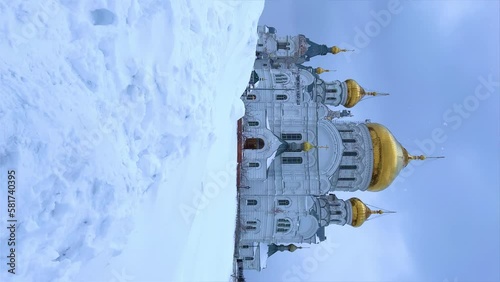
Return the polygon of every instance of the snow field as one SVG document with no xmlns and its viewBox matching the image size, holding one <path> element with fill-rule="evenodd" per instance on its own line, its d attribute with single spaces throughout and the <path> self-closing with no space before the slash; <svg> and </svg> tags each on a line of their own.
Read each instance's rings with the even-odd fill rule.
<svg viewBox="0 0 500 282">
<path fill-rule="evenodd" d="M 0 4 L 0 97 L 0 180 L 4 182 L 8 168 L 17 171 L 17 274 L 13 276 L 1 269 L 0 281 L 119 281 L 125 277 L 139 281 L 206 280 L 226 280 L 231 271 L 235 209 L 235 196 L 236 121 L 245 111 L 239 97 L 246 85 L 252 67 L 258 17 L 263 7 L 262 1 L 97 1 L 52 0 L 45 3 L 16 1 Z M 196 211 L 192 216 L 183 216 L 181 206 L 187 206 Z M 226 175 L 226 180 L 217 182 L 211 175 Z M 7 245 L 1 244 L 0 253 L 7 253 Z M 6 215 L 1 213 L 0 222 L 6 222 Z M 1 232 L 0 241 L 4 242 L 6 234 Z M 2 200 L 0 208 L 4 209 L 6 203 Z"/>
</svg>

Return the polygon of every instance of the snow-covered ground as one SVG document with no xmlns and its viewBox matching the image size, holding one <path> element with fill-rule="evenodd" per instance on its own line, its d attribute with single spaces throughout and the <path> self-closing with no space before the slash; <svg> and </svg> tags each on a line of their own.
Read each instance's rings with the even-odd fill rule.
<svg viewBox="0 0 500 282">
<path fill-rule="evenodd" d="M 0 229 L 0 281 L 228 281 L 232 267 L 233 241 L 236 207 L 235 171 L 236 153 L 236 121 L 245 111 L 239 97 L 247 83 L 253 65 L 257 22 L 264 5 L 263 1 L 209 0 L 85 0 L 63 0 L 33 1 L 0 1 Z M 15 276 L 8 272 L 7 215 L 7 170 L 16 170 L 16 214 Z"/>
</svg>

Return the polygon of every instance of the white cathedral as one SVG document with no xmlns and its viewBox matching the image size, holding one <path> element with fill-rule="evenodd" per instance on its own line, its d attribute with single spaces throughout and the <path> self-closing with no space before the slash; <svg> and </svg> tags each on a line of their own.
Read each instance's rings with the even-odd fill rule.
<svg viewBox="0 0 500 282">
<path fill-rule="evenodd" d="M 325 229 L 329 224 L 360 226 L 374 213 L 382 213 L 382 210 L 372 210 L 358 198 L 339 199 L 333 193 L 337 191 L 381 191 L 388 187 L 411 159 L 424 159 L 424 156 L 411 156 L 385 126 L 375 123 L 341 121 L 342 117 L 351 115 L 349 110 L 332 111 L 328 106 L 351 108 L 366 96 L 379 94 L 366 91 L 352 78 L 345 81 L 323 81 L 319 75 L 327 70 L 301 65 L 314 56 L 339 53 L 347 50 L 314 43 L 303 35 L 278 37 L 275 28 L 259 25 L 255 64 L 248 88 L 242 96 L 246 110 L 245 115 L 238 123 L 238 173 L 239 219 L 237 229 L 239 237 L 236 243 L 237 260 L 246 269 L 260 270 L 265 267 L 267 257 L 278 251 L 295 251 L 298 247 L 293 244 L 318 243 L 326 239 Z"/>
</svg>

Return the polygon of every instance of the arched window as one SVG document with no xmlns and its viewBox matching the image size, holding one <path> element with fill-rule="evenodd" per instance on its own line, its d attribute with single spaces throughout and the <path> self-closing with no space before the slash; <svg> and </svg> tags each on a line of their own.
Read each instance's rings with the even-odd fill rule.
<svg viewBox="0 0 500 282">
<path fill-rule="evenodd" d="M 291 227 L 291 223 L 290 220 L 286 219 L 278 219 L 277 222 L 276 227 L 276 231 L 280 233 L 285 233 L 289 231 Z"/>
<path fill-rule="evenodd" d="M 290 224 L 290 220 L 289 219 L 285 219 L 281 218 L 276 221 L 279 223 L 286 223 Z"/>
<path fill-rule="evenodd" d="M 338 178 L 339 181 L 355 181 L 355 178 Z"/>
<path fill-rule="evenodd" d="M 337 93 L 337 89 L 333 88 L 335 89 L 326 89 L 326 93 Z"/>
<path fill-rule="evenodd" d="M 260 138 L 249 138 L 245 140 L 244 149 L 262 149 L 264 146 L 264 141 Z"/>
<path fill-rule="evenodd" d="M 276 83 L 280 83 L 283 84 L 287 83 L 289 79 L 287 75 L 279 73 L 274 75 L 275 81 Z"/>
<path fill-rule="evenodd" d="M 342 142 L 345 143 L 354 143 L 357 141 L 354 139 L 342 139 Z"/>
<path fill-rule="evenodd" d="M 327 97 L 327 100 L 331 100 L 334 101 L 338 98 L 334 97 Z"/>
<path fill-rule="evenodd" d="M 256 206 L 257 204 L 257 200 L 253 199 L 247 199 L 247 206 Z"/>
<path fill-rule="evenodd" d="M 357 152 L 353 151 L 345 151 L 344 153 L 343 151 L 343 156 L 357 156 L 358 154 Z"/>
<path fill-rule="evenodd" d="M 249 165 L 249 167 L 255 167 L 253 168 L 258 167 L 261 165 L 258 163 L 254 162 L 250 162 Z"/>
<path fill-rule="evenodd" d="M 339 130 L 339 132 L 353 132 L 353 130 L 351 129 L 346 129 L 348 130 L 344 129 L 340 129 L 342 130 Z"/>
<path fill-rule="evenodd" d="M 282 94 L 278 94 L 277 96 L 276 94 L 276 100 L 283 101 L 283 100 L 287 100 L 288 96 L 287 98 L 287 95 Z"/>
<path fill-rule="evenodd" d="M 250 94 L 246 96 L 246 99 L 249 100 L 256 100 L 256 95 L 252 94 Z"/>
<path fill-rule="evenodd" d="M 340 169 L 353 170 L 357 169 L 357 166 L 355 165 L 342 165 L 341 164 Z"/>
<path fill-rule="evenodd" d="M 249 261 L 255 259 L 252 257 L 244 257 L 246 258 L 244 259 Z"/>
<path fill-rule="evenodd" d="M 286 199 L 279 199 L 278 201 L 278 205 L 282 206 L 286 206 L 290 205 L 290 201 Z"/>
<path fill-rule="evenodd" d="M 248 124 L 250 126 L 258 126 L 259 124 L 259 122 L 257 121 L 249 121 Z"/>
<path fill-rule="evenodd" d="M 282 163 L 285 164 L 302 164 L 303 160 L 302 157 L 282 157 Z"/>
<path fill-rule="evenodd" d="M 302 134 L 298 133 L 283 133 L 282 132 L 281 137 L 283 140 L 291 141 L 295 141 L 302 140 Z"/>
<path fill-rule="evenodd" d="M 255 220 L 248 220 L 250 221 L 246 221 L 245 230 L 257 230 L 257 228 L 258 222 Z"/>
</svg>

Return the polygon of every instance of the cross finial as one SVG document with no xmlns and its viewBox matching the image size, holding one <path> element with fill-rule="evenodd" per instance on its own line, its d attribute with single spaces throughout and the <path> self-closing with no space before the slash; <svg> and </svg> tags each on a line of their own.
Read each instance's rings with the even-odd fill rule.
<svg viewBox="0 0 500 282">
<path fill-rule="evenodd" d="M 379 92 L 373 91 L 369 91 L 371 92 L 366 92 L 366 95 L 371 96 L 387 96 L 390 94 L 388 93 Z"/>
<path fill-rule="evenodd" d="M 343 49 L 342 49 L 337 46 L 334 46 L 330 48 L 330 52 L 334 54 L 339 54 L 337 53 L 344 52 L 353 51 L 355 50 Z"/>
</svg>

